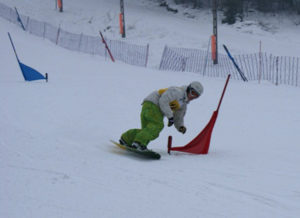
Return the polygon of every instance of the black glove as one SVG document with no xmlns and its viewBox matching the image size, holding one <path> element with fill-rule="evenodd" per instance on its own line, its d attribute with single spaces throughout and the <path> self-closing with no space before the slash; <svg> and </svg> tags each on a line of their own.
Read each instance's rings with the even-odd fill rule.
<svg viewBox="0 0 300 218">
<path fill-rule="evenodd" d="M 172 117 L 168 119 L 168 127 L 172 126 L 174 123 L 174 118 Z"/>
<path fill-rule="evenodd" d="M 186 127 L 185 126 L 181 126 L 179 129 L 179 133 L 180 132 L 183 134 L 185 134 L 186 130 Z"/>
</svg>

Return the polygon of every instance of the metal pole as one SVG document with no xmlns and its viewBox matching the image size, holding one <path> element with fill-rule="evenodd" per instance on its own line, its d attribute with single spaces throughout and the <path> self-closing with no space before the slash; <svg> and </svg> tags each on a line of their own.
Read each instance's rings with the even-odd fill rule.
<svg viewBox="0 0 300 218">
<path fill-rule="evenodd" d="M 125 38 L 126 37 L 125 28 L 125 23 L 124 8 L 124 0 L 120 0 L 120 7 L 122 18 L 122 25 L 123 29 L 122 30 L 122 38 Z"/>
<path fill-rule="evenodd" d="M 59 12 L 63 12 L 63 0 L 58 0 L 57 5 L 58 3 L 59 11 Z"/>
<path fill-rule="evenodd" d="M 216 56 L 214 62 L 214 64 L 218 64 L 218 41 L 217 26 L 217 0 L 213 0 L 213 10 L 212 8 L 213 16 L 213 35 L 214 35 L 216 40 L 215 40 Z"/>
</svg>

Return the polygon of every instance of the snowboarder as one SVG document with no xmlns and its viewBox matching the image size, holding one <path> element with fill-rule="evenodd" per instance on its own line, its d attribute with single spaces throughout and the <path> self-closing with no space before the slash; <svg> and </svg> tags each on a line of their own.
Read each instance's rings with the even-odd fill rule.
<svg viewBox="0 0 300 218">
<path fill-rule="evenodd" d="M 203 85 L 199 82 L 195 81 L 186 86 L 178 87 L 174 87 L 174 86 L 156 91 L 153 92 L 144 99 L 142 105 L 141 117 L 141 121 L 142 129 L 131 129 L 122 134 L 119 141 L 121 145 L 123 145 L 143 151 L 147 149 L 149 142 L 157 138 L 162 130 L 164 126 L 163 119 L 165 115 L 168 119 L 168 127 L 172 127 L 173 123 L 176 129 L 183 134 L 186 132 L 186 128 L 184 125 L 184 118 L 186 111 L 187 105 L 190 101 L 199 97 L 203 92 Z"/>
</svg>

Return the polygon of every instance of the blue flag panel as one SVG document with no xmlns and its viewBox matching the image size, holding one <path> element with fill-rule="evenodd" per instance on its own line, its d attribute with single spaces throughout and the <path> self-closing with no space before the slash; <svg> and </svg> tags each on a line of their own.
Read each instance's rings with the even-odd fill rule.
<svg viewBox="0 0 300 218">
<path fill-rule="evenodd" d="M 20 67 L 25 80 L 28 81 L 38 80 L 42 79 L 46 79 L 45 76 L 44 76 L 40 73 L 34 69 L 20 62 L 19 63 Z"/>
</svg>

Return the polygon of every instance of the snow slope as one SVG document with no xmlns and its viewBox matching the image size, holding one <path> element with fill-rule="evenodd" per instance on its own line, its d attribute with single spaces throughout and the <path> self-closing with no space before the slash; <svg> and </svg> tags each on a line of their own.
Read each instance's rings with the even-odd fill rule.
<svg viewBox="0 0 300 218">
<path fill-rule="evenodd" d="M 185 145 L 190 141 L 204 128 L 216 107 L 225 82 L 223 79 L 206 78 L 193 73 L 169 72 L 131 66 L 120 63 L 112 63 L 104 58 L 72 52 L 58 47 L 47 41 L 23 32 L 20 28 L 0 18 L 0 64 L 0 217 L 12 218 L 103 217 L 283 217 L 298 217 L 300 213 L 300 177 L 299 162 L 300 158 L 299 135 L 300 116 L 299 111 L 299 88 L 284 86 L 277 87 L 268 83 L 247 83 L 231 80 L 224 98 L 212 137 L 210 152 L 206 155 L 191 155 L 175 152 L 169 156 L 166 150 L 167 136 L 172 135 L 174 140 L 173 145 Z M 129 128 L 138 127 L 142 99 L 153 90 L 174 85 L 187 84 L 194 80 L 201 81 L 205 88 L 203 96 L 190 103 L 185 121 L 188 131 L 184 136 L 172 128 L 165 127 L 159 138 L 148 146 L 161 153 L 162 159 L 158 161 L 145 160 L 120 150 L 109 142 L 110 139 L 118 139 L 121 133 Z M 20 60 L 43 73 L 49 73 L 49 81 L 24 82 L 6 33 L 11 32 Z M 39 10 L 30 4 L 36 0 L 26 1 L 26 3 L 10 0 L 35 16 L 41 16 L 34 12 Z M 240 39 L 232 36 L 231 40 L 238 47 Z M 114 1 L 101 1 L 112 5 Z M 96 2 L 90 6 L 95 8 Z"/>
</svg>

